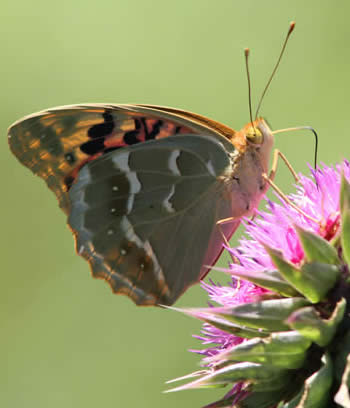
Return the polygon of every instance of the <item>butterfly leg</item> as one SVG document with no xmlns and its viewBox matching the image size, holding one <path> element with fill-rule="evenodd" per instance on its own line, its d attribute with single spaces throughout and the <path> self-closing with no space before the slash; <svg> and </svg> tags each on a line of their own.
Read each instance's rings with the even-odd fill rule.
<svg viewBox="0 0 350 408">
<path fill-rule="evenodd" d="M 283 153 L 276 149 L 273 155 L 273 160 L 272 167 L 268 176 L 265 172 L 262 176 L 267 183 L 276 191 L 281 198 L 297 211 L 305 217 L 309 219 L 318 224 L 319 220 L 316 219 L 307 214 L 290 200 L 273 181 L 277 171 L 279 156 L 283 160 L 297 182 L 301 181 L 300 180 L 297 174 Z"/>
<path fill-rule="evenodd" d="M 275 149 L 273 153 L 273 160 L 271 169 L 269 175 L 269 179 L 273 181 L 275 177 L 277 170 L 279 157 L 283 160 L 287 167 L 290 171 L 294 178 L 296 182 L 300 181 L 299 177 L 296 172 L 293 168 L 291 164 L 283 153 L 277 149 Z"/>
<path fill-rule="evenodd" d="M 228 241 L 222 229 L 222 225 L 226 223 L 228 223 L 238 219 L 240 217 L 228 217 L 230 218 L 223 219 L 218 221 L 217 224 L 218 227 L 223 239 L 223 241 L 228 248 L 230 246 Z M 240 265 L 240 261 L 237 257 L 233 255 L 231 251 L 228 251 L 232 260 L 233 264 Z M 239 291 L 241 284 L 241 279 L 239 278 L 235 278 L 236 287 L 235 288 L 235 292 L 233 296 Z"/>
<path fill-rule="evenodd" d="M 231 217 L 223 219 L 222 219 L 218 221 L 217 222 L 216 224 L 219 230 L 222 237 L 223 241 L 226 246 L 226 247 L 230 247 L 230 245 L 226 237 L 222 228 L 222 226 L 223 224 L 232 222 L 240 218 L 238 217 Z M 240 264 L 240 263 L 237 257 L 234 256 L 231 252 L 232 251 L 228 251 L 232 260 L 233 263 L 236 264 Z"/>
</svg>

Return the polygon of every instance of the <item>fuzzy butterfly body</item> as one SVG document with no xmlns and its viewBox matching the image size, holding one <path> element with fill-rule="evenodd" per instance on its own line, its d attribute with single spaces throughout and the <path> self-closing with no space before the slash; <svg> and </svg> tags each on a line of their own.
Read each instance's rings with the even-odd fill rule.
<svg viewBox="0 0 350 408">
<path fill-rule="evenodd" d="M 90 264 L 93 276 L 107 280 L 114 292 L 127 295 L 138 305 L 172 304 L 189 287 L 204 277 L 221 254 L 224 235 L 228 240 L 239 225 L 240 218 L 253 212 L 267 188 L 263 175 L 267 170 L 273 139 L 272 133 L 262 118 L 237 132 L 224 125 L 200 115 L 172 108 L 144 105 L 75 105 L 56 108 L 34 114 L 15 123 L 9 130 L 10 149 L 21 162 L 44 180 L 57 197 L 61 208 L 66 214 L 76 242 L 76 249 Z M 218 222 L 224 219 L 232 219 L 219 227 Z"/>
</svg>

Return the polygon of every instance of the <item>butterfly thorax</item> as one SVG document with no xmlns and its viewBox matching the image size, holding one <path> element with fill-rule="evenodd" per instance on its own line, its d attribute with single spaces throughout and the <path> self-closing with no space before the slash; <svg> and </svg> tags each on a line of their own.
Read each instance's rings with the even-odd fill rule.
<svg viewBox="0 0 350 408">
<path fill-rule="evenodd" d="M 241 217 L 245 215 L 250 215 L 257 206 L 262 197 L 268 189 L 268 185 L 262 175 L 268 172 L 270 156 L 273 145 L 273 134 L 263 118 L 259 118 L 251 124 L 247 124 L 242 130 L 236 132 L 232 141 L 238 152 L 234 160 L 232 171 L 230 175 L 229 191 L 228 192 L 232 198 L 232 212 L 235 217 Z"/>
</svg>

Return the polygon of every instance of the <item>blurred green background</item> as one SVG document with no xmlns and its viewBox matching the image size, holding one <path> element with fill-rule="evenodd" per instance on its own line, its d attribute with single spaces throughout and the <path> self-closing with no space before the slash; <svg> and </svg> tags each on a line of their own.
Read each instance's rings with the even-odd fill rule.
<svg viewBox="0 0 350 408">
<path fill-rule="evenodd" d="M 100 0 L 96 2 L 69 0 L 51 2 L 40 0 L 14 2 L 2 0 L 0 15 L 0 121 L 2 132 L 0 155 L 1 209 L 0 342 L 0 406 L 13 408 L 128 407 L 200 407 L 224 393 L 210 390 L 163 394 L 165 380 L 196 370 L 199 358 L 185 350 L 199 347 L 199 342 L 190 336 L 200 330 L 199 323 L 174 312 L 147 308 L 137 308 L 128 298 L 112 295 L 106 284 L 90 278 L 88 264 L 74 253 L 73 240 L 53 195 L 42 182 L 19 164 L 9 151 L 5 131 L 11 123 L 24 115 L 52 106 L 84 102 L 147 103 L 179 107 L 203 114 L 239 129 L 248 121 L 247 86 L 244 68 L 243 47 L 251 47 L 251 72 L 255 105 L 275 62 L 290 21 L 296 19 L 297 25 L 278 73 L 264 102 L 262 112 L 275 129 L 299 125 L 311 125 L 318 130 L 320 141 L 319 160 L 334 163 L 349 155 L 349 106 L 350 28 L 349 21 L 350 3 L 346 1 L 300 0 L 296 1 L 176 0 Z M 298 171 L 307 171 L 307 162 L 313 162 L 313 134 L 306 132 L 277 135 L 276 146 L 283 151 Z M 188 291 L 176 306 L 205 306 L 207 299 L 205 292 L 197 286 Z M 277 179 L 278 185 L 285 191 L 291 191 L 291 178 L 282 164 Z M 225 283 L 229 277 L 213 272 L 214 279 Z"/>
</svg>

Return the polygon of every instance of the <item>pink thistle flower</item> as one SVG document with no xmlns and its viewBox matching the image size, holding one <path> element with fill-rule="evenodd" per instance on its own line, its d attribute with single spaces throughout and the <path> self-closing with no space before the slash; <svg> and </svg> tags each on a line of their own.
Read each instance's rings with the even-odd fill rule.
<svg viewBox="0 0 350 408">
<path fill-rule="evenodd" d="M 326 309 L 338 314 L 338 325 L 346 305 L 340 302 L 337 290 L 339 278 L 344 271 L 349 275 L 349 268 L 342 256 L 343 251 L 340 244 L 336 246 L 334 242 L 344 242 L 341 225 L 342 215 L 340 196 L 342 175 L 350 183 L 350 165 L 347 160 L 340 165 L 330 167 L 323 165 L 316 170 L 310 169 L 313 178 L 301 175 L 295 193 L 287 196 L 301 211 L 294 208 L 280 196 L 280 204 L 267 200 L 267 212 L 258 211 L 254 220 L 245 220 L 246 236 L 242 238 L 237 248 L 228 248 L 236 262 L 231 264 L 226 272 L 232 275 L 232 282 L 225 287 L 211 281 L 202 284 L 210 298 L 209 309 L 185 309 L 185 313 L 205 321 L 200 336 L 193 336 L 201 341 L 204 348 L 200 350 L 190 350 L 203 356 L 202 365 L 207 368 L 200 379 L 176 389 L 196 388 L 216 384 L 233 384 L 232 388 L 221 401 L 208 405 L 209 408 L 231 406 L 258 397 L 261 404 L 265 397 L 261 389 L 255 395 L 253 389 L 261 375 L 264 361 L 268 361 L 266 368 L 284 363 L 275 361 L 269 362 L 270 354 L 261 355 L 261 350 L 270 342 L 275 347 L 273 336 L 284 336 L 287 332 L 289 342 L 293 336 L 304 341 L 305 353 L 310 351 L 310 344 L 324 345 L 329 343 L 336 329 L 330 335 L 320 329 L 318 335 L 308 335 L 308 324 L 315 329 L 321 320 L 319 304 L 332 298 Z M 280 301 L 282 316 L 286 304 L 293 301 L 302 303 L 292 307 L 275 328 L 270 319 L 270 305 Z M 288 379 L 291 371 L 302 366 L 302 361 L 295 362 L 289 357 L 290 365 L 283 368 L 280 376 L 276 373 L 276 381 L 285 375 Z M 247 380 L 236 375 L 237 370 L 250 370 Z M 275 393 L 276 402 L 266 403 L 265 407 L 275 407 L 283 398 Z M 259 357 L 246 351 L 260 346 Z M 317 372 L 306 366 L 307 375 Z M 243 352 L 247 354 L 247 360 L 239 360 Z M 251 382 L 251 371 L 256 375 L 256 380 Z M 314 310 L 316 317 L 312 324 L 311 314 Z M 324 364 L 327 359 L 323 356 L 320 364 Z M 349 210 L 345 204 L 343 214 Z M 272 311 L 278 316 L 278 308 Z M 253 331 L 245 333 L 246 327 Z M 288 380 L 280 388 L 286 387 Z M 265 314 L 261 311 L 266 306 Z M 260 338 L 267 338 L 266 343 Z M 257 322 L 262 322 L 260 327 Z"/>
<path fill-rule="evenodd" d="M 297 187 L 297 192 L 288 196 L 299 208 L 312 217 L 320 220 L 320 224 L 313 222 L 291 207 L 281 199 L 281 205 L 267 199 L 267 212 L 257 211 L 258 216 L 254 221 L 246 220 L 246 234 L 250 237 L 241 239 L 238 248 L 227 248 L 240 263 L 231 264 L 229 271 L 233 276 L 232 282 L 227 286 L 216 284 L 210 280 L 209 284 L 202 281 L 202 286 L 208 293 L 210 300 L 215 302 L 222 306 L 230 306 L 251 302 L 268 291 L 248 281 L 235 279 L 235 273 L 246 272 L 260 272 L 274 268 L 273 262 L 262 244 L 266 244 L 281 251 L 286 259 L 295 264 L 299 264 L 304 258 L 304 254 L 301 244 L 294 227 L 296 225 L 316 233 L 330 240 L 337 234 L 340 223 L 339 194 L 342 168 L 346 178 L 350 181 L 350 165 L 349 161 L 344 161 L 343 166 L 337 164 L 335 168 L 324 165 L 316 170 L 310 169 L 315 181 L 308 177 L 300 174 L 300 183 Z M 202 332 L 204 336 L 194 336 L 207 344 L 218 344 L 218 346 L 195 352 L 208 356 L 218 352 L 224 348 L 244 341 L 244 339 L 228 334 L 208 324 L 204 324 Z"/>
</svg>

